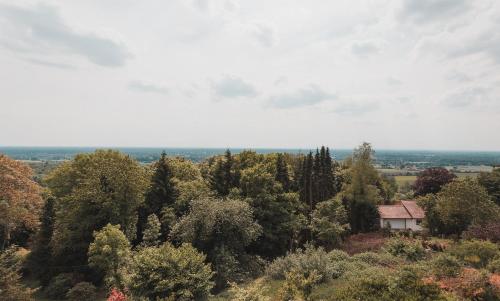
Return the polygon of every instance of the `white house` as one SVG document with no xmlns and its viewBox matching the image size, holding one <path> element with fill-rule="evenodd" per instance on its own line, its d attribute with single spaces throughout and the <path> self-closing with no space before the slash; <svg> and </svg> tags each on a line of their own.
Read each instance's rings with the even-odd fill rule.
<svg viewBox="0 0 500 301">
<path fill-rule="evenodd" d="M 403 230 L 410 229 L 414 231 L 418 231 L 422 230 L 421 223 L 425 216 L 425 212 L 421 207 L 417 205 L 415 201 L 403 200 L 398 203 L 393 205 L 379 205 L 378 209 L 380 216 L 380 224 L 381 228 L 387 227 L 389 225 L 391 229 L 396 230 Z"/>
</svg>

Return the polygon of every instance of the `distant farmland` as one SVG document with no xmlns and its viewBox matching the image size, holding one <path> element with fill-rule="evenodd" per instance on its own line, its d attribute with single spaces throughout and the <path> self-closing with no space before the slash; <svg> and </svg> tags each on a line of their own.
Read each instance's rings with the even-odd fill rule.
<svg viewBox="0 0 500 301">
<path fill-rule="evenodd" d="M 394 177 L 399 187 L 401 187 L 407 183 L 411 185 L 412 184 L 414 183 L 417 177 L 418 176 L 412 175 L 399 175 Z M 456 175 L 460 178 L 470 177 L 475 178 L 479 175 L 479 173 L 471 172 L 468 173 L 464 172 L 458 172 L 454 173 Z"/>
</svg>

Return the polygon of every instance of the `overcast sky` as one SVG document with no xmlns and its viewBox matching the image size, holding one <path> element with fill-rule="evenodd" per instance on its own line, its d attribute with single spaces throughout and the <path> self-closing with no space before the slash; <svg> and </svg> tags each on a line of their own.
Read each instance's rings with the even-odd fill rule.
<svg viewBox="0 0 500 301">
<path fill-rule="evenodd" d="M 0 145 L 34 146 L 124 146 L 197 147 L 293 147 L 306 148 L 324 144 L 334 148 L 352 148 L 364 141 L 371 142 L 376 149 L 431 149 L 500 150 L 500 1 L 432 0 L 375 1 L 203 0 L 134 1 L 130 0 L 38 1 L 0 1 Z"/>
</svg>

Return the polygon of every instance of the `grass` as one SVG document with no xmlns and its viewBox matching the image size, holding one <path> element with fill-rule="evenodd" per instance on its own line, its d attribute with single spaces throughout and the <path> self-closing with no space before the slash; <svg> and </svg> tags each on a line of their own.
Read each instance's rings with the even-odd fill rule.
<svg viewBox="0 0 500 301">
<path fill-rule="evenodd" d="M 411 175 L 399 175 L 394 177 L 398 187 L 403 187 L 403 186 L 408 184 L 412 185 L 416 180 L 417 176 Z M 480 173 L 470 172 L 455 172 L 457 173 L 453 173 L 459 178 L 463 178 L 467 177 L 476 178 L 479 174 Z"/>
<path fill-rule="evenodd" d="M 404 185 L 408 184 L 407 183 L 411 185 L 412 184 L 416 181 L 417 176 L 411 175 L 401 175 L 399 176 L 395 176 L 395 180 L 398 186 L 401 187 Z"/>
</svg>

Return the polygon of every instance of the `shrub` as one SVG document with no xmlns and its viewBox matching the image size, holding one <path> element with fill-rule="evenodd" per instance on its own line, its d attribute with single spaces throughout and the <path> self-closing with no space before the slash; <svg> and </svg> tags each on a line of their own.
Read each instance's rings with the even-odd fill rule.
<svg viewBox="0 0 500 301">
<path fill-rule="evenodd" d="M 82 301 L 95 300 L 96 298 L 96 287 L 92 284 L 88 282 L 79 282 L 68 291 L 66 295 L 67 299 L 71 301 Z"/>
<path fill-rule="evenodd" d="M 487 268 L 490 272 L 500 274 L 500 256 L 498 256 L 496 257 L 490 261 L 487 267 Z"/>
<path fill-rule="evenodd" d="M 10 246 L 9 248 L 0 252 L 0 300 L 19 301 L 29 301 L 33 300 L 32 296 L 33 290 L 30 289 L 24 286 L 21 281 L 21 263 L 16 248 Z"/>
<path fill-rule="evenodd" d="M 409 268 L 405 268 L 395 273 L 388 269 L 377 267 L 371 267 L 362 271 L 354 272 L 347 277 L 345 282 L 339 286 L 330 300 L 346 301 L 359 300 L 375 300 L 379 301 L 402 300 L 445 300 L 445 298 L 441 293 L 439 288 L 436 284 L 423 282 L 421 273 L 415 270 Z"/>
<path fill-rule="evenodd" d="M 399 237 L 394 237 L 389 239 L 384 247 L 385 251 L 392 255 L 404 258 L 411 261 L 415 261 L 423 259 L 425 256 L 425 251 L 420 241 L 418 240 L 412 240 L 406 239 Z"/>
<path fill-rule="evenodd" d="M 56 299 L 64 299 L 69 290 L 71 289 L 74 283 L 73 278 L 73 274 L 69 273 L 63 273 L 56 276 L 51 279 L 48 286 L 44 290 L 46 295 L 51 298 Z"/>
<path fill-rule="evenodd" d="M 213 286 L 211 279 L 213 274 L 209 265 L 205 264 L 206 256 L 199 252 L 189 244 L 183 244 L 177 249 L 168 242 L 159 247 L 148 247 L 141 250 L 133 256 L 130 269 L 131 272 L 129 288 L 134 295 L 151 299 L 172 297 L 177 300 L 192 299 L 200 300 L 206 297 Z"/>
<path fill-rule="evenodd" d="M 260 279 L 251 283 L 251 284 L 244 288 L 240 287 L 235 283 L 230 283 L 230 290 L 233 294 L 231 300 L 236 301 L 268 301 L 269 297 L 264 296 L 262 292 L 265 289 L 262 283 L 262 279 Z"/>
<path fill-rule="evenodd" d="M 482 268 L 486 267 L 493 258 L 499 254 L 499 247 L 494 243 L 488 241 L 472 240 L 466 240 L 459 243 L 455 245 L 450 248 L 449 252 L 460 260 L 469 265 L 476 268 Z"/>
<path fill-rule="evenodd" d="M 358 261 L 374 266 L 372 265 L 377 265 L 387 267 L 391 267 L 396 265 L 399 263 L 401 263 L 401 259 L 400 259 L 396 257 L 391 254 L 387 253 L 363 252 L 365 253 L 359 253 L 352 256 L 352 260 Z"/>
<path fill-rule="evenodd" d="M 500 223 L 496 222 L 497 223 L 490 223 L 483 225 L 471 225 L 463 234 L 464 239 L 472 239 L 489 240 L 493 242 L 500 242 Z"/>
<path fill-rule="evenodd" d="M 350 258 L 349 254 L 348 254 L 344 251 L 336 249 L 335 249 L 331 251 L 330 251 L 327 256 L 328 256 L 329 260 L 333 262 L 338 261 L 348 260 Z"/>
<path fill-rule="evenodd" d="M 285 281 L 279 295 L 280 295 L 280 300 L 286 301 L 293 300 L 304 300 L 306 301 L 311 300 L 310 298 L 313 288 L 317 285 L 320 280 L 320 276 L 314 271 L 305 275 L 302 271 L 292 270 L 286 274 Z"/>
<path fill-rule="evenodd" d="M 439 278 L 448 277 L 455 277 L 459 275 L 462 268 L 462 266 L 458 259 L 454 256 L 447 254 L 440 254 L 434 258 L 431 262 L 431 266 L 433 274 Z"/>
<path fill-rule="evenodd" d="M 305 250 L 299 249 L 293 253 L 289 253 L 288 255 L 276 259 L 270 264 L 266 270 L 266 274 L 273 279 L 285 279 L 287 274 L 293 270 L 302 272 L 304 274 L 311 274 L 314 270 L 317 274 L 320 282 L 329 281 L 334 273 L 332 263 L 327 252 L 322 248 L 316 248 L 311 245 L 306 245 Z M 339 253 L 337 252 L 332 254 L 335 258 Z"/>
</svg>

